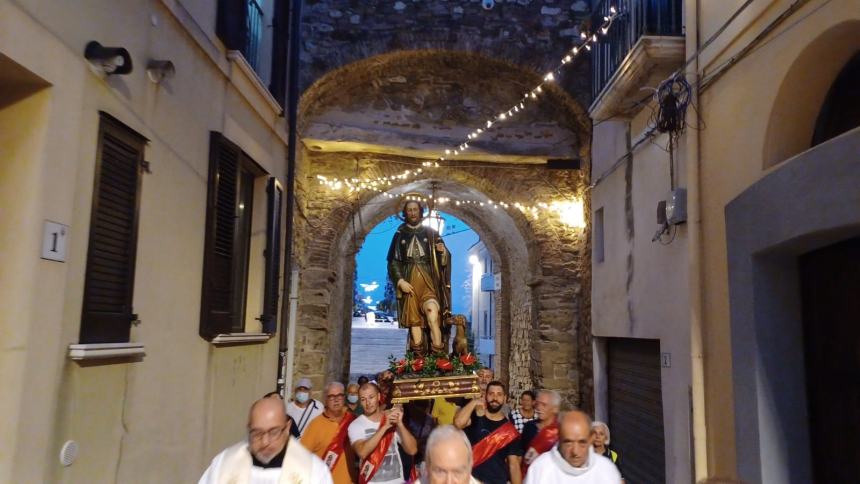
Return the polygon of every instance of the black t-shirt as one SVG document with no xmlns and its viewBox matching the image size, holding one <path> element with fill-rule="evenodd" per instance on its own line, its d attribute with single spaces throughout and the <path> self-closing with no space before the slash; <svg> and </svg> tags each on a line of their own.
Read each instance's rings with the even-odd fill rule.
<svg viewBox="0 0 860 484">
<path fill-rule="evenodd" d="M 509 468 L 506 459 L 509 455 L 523 456 L 519 437 L 505 447 L 498 451 L 486 461 L 473 469 L 472 475 L 477 479 L 486 484 L 503 484 L 509 481 Z M 471 423 L 464 430 L 473 446 L 508 421 L 507 418 L 496 422 L 485 417 L 480 417 L 473 414 L 471 418 Z"/>
<path fill-rule="evenodd" d="M 537 424 L 538 422 L 537 420 L 533 420 L 528 422 L 524 424 L 520 439 L 522 448 L 527 451 L 531 442 L 537 435 L 539 431 Z"/>
</svg>

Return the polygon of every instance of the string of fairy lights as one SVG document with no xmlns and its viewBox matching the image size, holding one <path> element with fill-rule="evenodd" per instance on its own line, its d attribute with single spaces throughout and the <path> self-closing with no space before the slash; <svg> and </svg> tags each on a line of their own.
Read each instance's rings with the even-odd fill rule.
<svg viewBox="0 0 860 484">
<path fill-rule="evenodd" d="M 398 174 L 371 178 L 330 178 L 323 175 L 316 175 L 319 183 L 335 191 L 346 190 L 348 194 L 355 194 L 367 191 L 375 191 L 389 198 L 400 198 L 389 191 L 397 183 L 423 176 L 430 171 L 445 167 L 454 159 L 461 158 L 471 148 L 473 143 L 502 123 L 510 120 L 526 109 L 528 105 L 538 102 L 546 87 L 555 81 L 565 67 L 570 64 L 583 52 L 590 51 L 598 41 L 598 34 L 605 36 L 620 13 L 613 5 L 609 10 L 610 15 L 604 17 L 603 22 L 595 32 L 581 32 L 579 43 L 566 52 L 555 68 L 544 75 L 541 82 L 530 90 L 524 93 L 517 103 L 485 120 L 483 124 L 469 132 L 464 140 L 456 147 L 447 148 L 435 161 L 424 161 L 421 168 L 408 169 Z M 526 204 L 493 200 L 454 199 L 446 197 L 438 197 L 433 201 L 433 194 L 426 197 L 411 195 L 404 200 L 414 200 L 442 205 L 452 203 L 457 206 L 465 205 L 502 209 L 514 208 L 537 219 L 542 211 L 551 211 L 556 213 L 564 223 L 576 227 L 584 227 L 584 218 L 581 201 L 569 200 L 544 203 Z"/>
</svg>

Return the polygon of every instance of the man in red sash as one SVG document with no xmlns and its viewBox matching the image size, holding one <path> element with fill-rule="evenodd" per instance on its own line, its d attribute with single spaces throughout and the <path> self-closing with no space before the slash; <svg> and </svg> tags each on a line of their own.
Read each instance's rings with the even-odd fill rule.
<svg viewBox="0 0 860 484">
<path fill-rule="evenodd" d="M 398 405 L 388 411 L 383 411 L 379 403 L 379 390 L 375 383 L 366 383 L 359 388 L 359 398 L 365 413 L 357 418 L 349 425 L 348 435 L 353 448 L 360 459 L 358 482 L 362 484 L 370 483 L 379 484 L 388 484 L 401 483 L 407 480 L 398 450 L 399 445 L 407 455 L 414 456 L 417 451 L 417 442 L 403 422 L 403 410 Z"/>
<path fill-rule="evenodd" d="M 524 449 L 524 456 L 522 462 L 522 475 L 525 476 L 529 466 L 537 457 L 551 449 L 558 442 L 558 425 L 557 418 L 561 403 L 561 396 L 555 390 L 540 390 L 535 401 L 535 412 L 538 418 L 525 424 L 522 433 L 522 445 Z"/>
<path fill-rule="evenodd" d="M 356 416 L 347 410 L 345 404 L 345 393 L 343 384 L 336 382 L 330 382 L 325 388 L 323 393 L 324 401 L 324 409 L 322 414 L 314 418 L 307 426 L 301 440 L 302 445 L 322 459 L 331 471 L 334 484 L 351 484 L 357 481 L 357 472 L 354 464 L 355 460 L 354 452 L 348 441 L 347 429 Z"/>
<path fill-rule="evenodd" d="M 454 419 L 455 426 L 464 430 L 472 445 L 473 459 L 472 475 L 478 480 L 488 483 L 504 483 L 521 484 L 520 459 L 523 453 L 520 444 L 519 433 L 513 425 L 505 416 L 502 409 L 506 402 L 506 387 L 499 381 L 490 381 L 487 386 L 483 399 L 479 398 L 473 399 L 457 412 Z"/>
</svg>

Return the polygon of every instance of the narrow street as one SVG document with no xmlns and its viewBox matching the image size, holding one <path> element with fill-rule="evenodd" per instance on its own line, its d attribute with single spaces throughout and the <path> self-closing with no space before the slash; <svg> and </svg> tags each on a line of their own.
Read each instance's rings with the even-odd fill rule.
<svg viewBox="0 0 860 484">
<path fill-rule="evenodd" d="M 396 323 L 388 324 L 384 323 L 368 325 L 362 323 L 364 319 L 354 318 L 351 332 L 352 336 L 350 374 L 350 381 L 354 383 L 360 375 L 365 375 L 372 379 L 375 374 L 388 367 L 388 355 L 403 355 L 407 334 L 407 329 L 396 328 Z"/>
</svg>

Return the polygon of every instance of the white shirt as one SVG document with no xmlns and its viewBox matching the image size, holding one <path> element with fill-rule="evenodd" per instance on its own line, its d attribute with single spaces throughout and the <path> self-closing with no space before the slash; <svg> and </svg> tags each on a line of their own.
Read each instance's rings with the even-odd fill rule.
<svg viewBox="0 0 860 484">
<path fill-rule="evenodd" d="M 212 461 L 210 465 L 201 477 L 198 484 L 220 484 L 224 483 L 247 484 L 308 484 L 308 479 L 311 483 L 332 484 L 332 478 L 329 470 L 323 461 L 302 446 L 298 440 L 290 438 L 282 468 L 264 468 L 253 466 L 247 442 L 242 441 L 220 452 Z"/>
<path fill-rule="evenodd" d="M 539 456 L 529 467 L 524 484 L 535 484 L 546 483 L 559 484 L 563 483 L 598 484 L 621 484 L 621 476 L 614 464 L 607 458 L 594 453 L 593 448 L 589 448 L 589 456 L 585 467 L 578 468 L 572 466 L 562 457 L 557 448 L 553 446 L 551 450 Z"/>
<path fill-rule="evenodd" d="M 293 421 L 297 428 L 301 437 L 311 421 L 323 412 L 324 408 L 323 404 L 317 400 L 312 399 L 307 402 L 307 406 L 304 408 L 299 407 L 292 401 L 286 403 L 286 412 Z"/>
<path fill-rule="evenodd" d="M 379 469 L 374 475 L 370 482 L 381 484 L 398 484 L 405 481 L 403 474 L 403 467 L 398 450 L 398 446 L 401 442 L 400 437 L 395 430 L 394 438 L 383 459 Z M 364 415 L 360 415 L 350 425 L 348 429 L 348 434 L 351 444 L 361 440 L 369 439 L 379 429 L 379 422 L 373 422 Z"/>
</svg>

